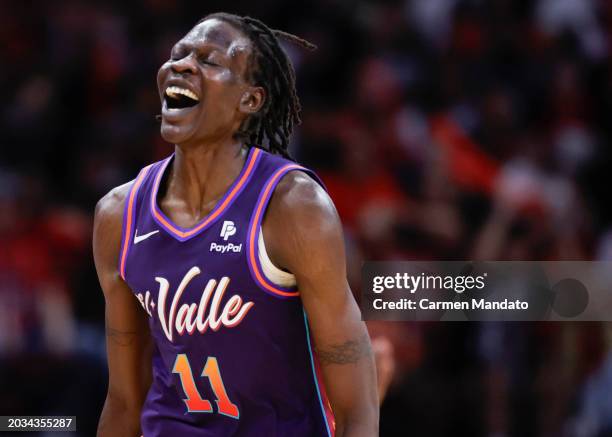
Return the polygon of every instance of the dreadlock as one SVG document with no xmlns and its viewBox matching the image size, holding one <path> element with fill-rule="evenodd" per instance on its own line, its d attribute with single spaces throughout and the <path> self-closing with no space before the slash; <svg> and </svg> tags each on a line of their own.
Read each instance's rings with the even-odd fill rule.
<svg viewBox="0 0 612 437">
<path fill-rule="evenodd" d="M 253 52 L 249 60 L 247 71 L 247 77 L 254 85 L 263 87 L 266 91 L 266 98 L 263 106 L 260 111 L 250 116 L 242 125 L 238 135 L 251 147 L 256 145 L 264 147 L 264 139 L 267 139 L 267 151 L 277 154 L 290 158 L 288 150 L 289 138 L 294 126 L 301 123 L 300 115 L 301 105 L 296 92 L 295 81 L 295 71 L 291 62 L 287 55 L 280 45 L 279 38 L 295 43 L 308 50 L 315 50 L 316 46 L 298 36 L 278 30 L 271 29 L 261 21 L 247 16 L 241 16 L 221 12 L 207 15 L 196 24 L 212 18 L 228 22 L 246 34 L 253 44 Z"/>
</svg>

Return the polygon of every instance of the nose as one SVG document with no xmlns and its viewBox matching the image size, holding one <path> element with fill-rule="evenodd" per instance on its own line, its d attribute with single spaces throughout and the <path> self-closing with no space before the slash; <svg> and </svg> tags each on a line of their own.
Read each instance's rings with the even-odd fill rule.
<svg viewBox="0 0 612 437">
<path fill-rule="evenodd" d="M 187 73 L 195 74 L 197 72 L 194 58 L 191 53 L 190 55 L 174 61 L 172 61 L 171 66 L 172 71 L 178 74 L 182 74 Z"/>
</svg>

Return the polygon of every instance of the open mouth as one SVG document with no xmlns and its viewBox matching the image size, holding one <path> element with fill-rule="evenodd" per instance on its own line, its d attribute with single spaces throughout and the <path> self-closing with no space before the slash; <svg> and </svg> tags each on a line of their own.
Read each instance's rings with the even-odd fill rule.
<svg viewBox="0 0 612 437">
<path fill-rule="evenodd" d="M 171 86 L 166 89 L 164 94 L 164 98 L 168 109 L 176 109 L 191 108 L 199 103 L 199 99 L 197 95 L 191 91 L 187 89 L 175 86 Z"/>
</svg>

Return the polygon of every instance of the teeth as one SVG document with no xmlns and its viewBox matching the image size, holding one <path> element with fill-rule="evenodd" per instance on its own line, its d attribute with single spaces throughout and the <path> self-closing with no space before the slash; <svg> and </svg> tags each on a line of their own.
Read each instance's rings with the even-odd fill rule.
<svg viewBox="0 0 612 437">
<path fill-rule="evenodd" d="M 197 95 L 191 91 L 187 89 L 175 86 L 171 86 L 166 89 L 166 93 L 169 97 L 173 98 L 177 98 L 177 95 L 183 95 L 195 101 L 199 101 L 199 99 Z"/>
</svg>

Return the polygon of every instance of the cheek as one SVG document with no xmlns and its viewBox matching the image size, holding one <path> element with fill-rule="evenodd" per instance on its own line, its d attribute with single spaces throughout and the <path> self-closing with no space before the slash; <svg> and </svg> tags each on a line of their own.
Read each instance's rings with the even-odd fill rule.
<svg viewBox="0 0 612 437">
<path fill-rule="evenodd" d="M 157 84 L 160 96 L 162 95 L 162 91 L 161 88 L 164 81 L 169 71 L 168 64 L 166 63 L 162 65 L 158 71 L 157 76 Z"/>
<path fill-rule="evenodd" d="M 241 93 L 241 88 L 232 78 L 231 74 L 227 73 L 218 74 L 213 80 L 208 81 L 208 85 L 206 91 L 207 98 L 205 99 L 208 104 L 221 108 L 228 109 L 232 109 L 238 104 Z"/>
</svg>

